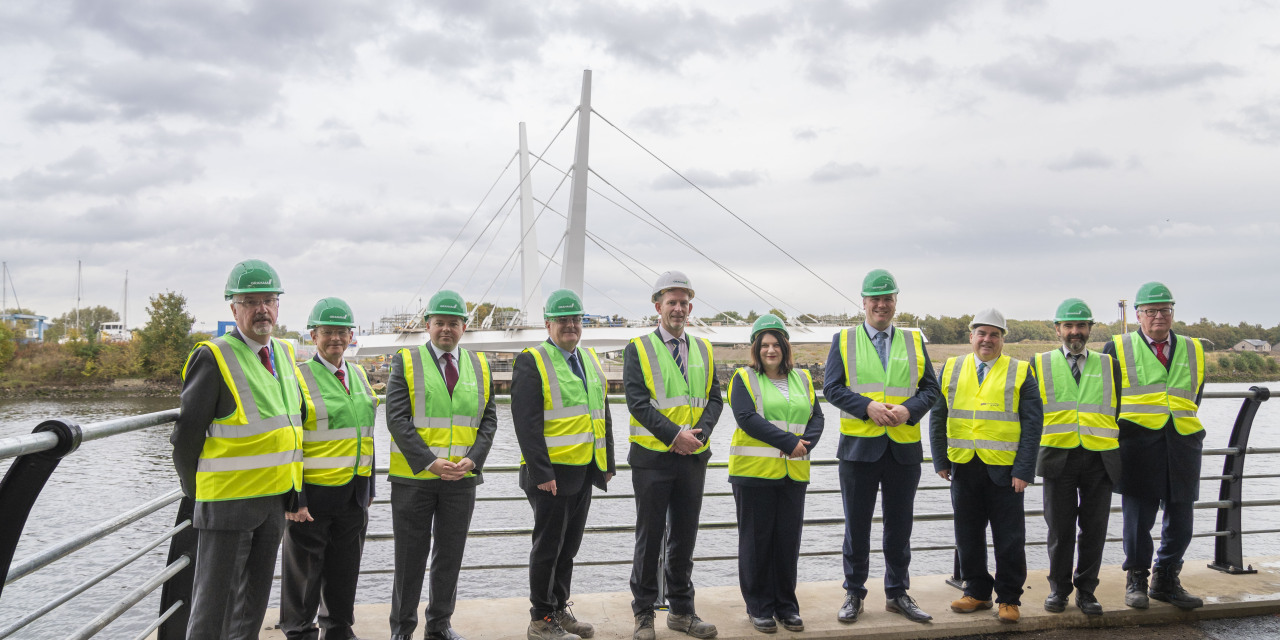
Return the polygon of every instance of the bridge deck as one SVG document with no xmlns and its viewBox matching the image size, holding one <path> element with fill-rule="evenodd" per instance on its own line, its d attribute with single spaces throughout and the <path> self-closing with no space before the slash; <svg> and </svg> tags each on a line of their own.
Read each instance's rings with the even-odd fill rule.
<svg viewBox="0 0 1280 640">
<path fill-rule="evenodd" d="M 1104 566 L 1097 595 L 1107 612 L 1103 616 L 1088 618 L 1073 607 L 1060 614 L 1046 613 L 1041 605 L 1046 594 L 1046 571 L 1030 571 L 1019 624 L 1002 624 L 990 610 L 966 615 L 951 612 L 948 605 L 960 592 L 945 583 L 946 576 L 924 576 L 913 579 L 912 594 L 923 609 L 934 616 L 933 623 L 921 625 L 884 611 L 884 595 L 872 587 L 860 621 L 852 625 L 840 624 L 834 615 L 844 599 L 840 581 L 802 583 L 797 590 L 807 631 L 793 634 L 780 628 L 772 637 L 832 638 L 853 636 L 882 639 L 939 638 L 978 634 L 1053 629 L 1147 626 L 1208 619 L 1280 613 L 1280 558 L 1250 558 L 1256 574 L 1228 575 L 1207 568 L 1204 560 L 1188 560 L 1181 577 L 1185 588 L 1206 599 L 1204 608 L 1187 613 L 1155 600 L 1147 611 L 1131 609 L 1123 605 L 1124 575 L 1119 566 Z M 522 640 L 526 635 L 529 602 L 523 598 L 459 601 L 452 626 L 468 640 Z M 574 611 L 579 619 L 594 624 L 599 640 L 625 640 L 631 637 L 633 622 L 628 591 L 574 595 Z M 721 640 L 759 640 L 765 636 L 751 628 L 739 590 L 731 587 L 698 587 L 697 596 L 700 617 L 717 625 Z M 367 639 L 388 637 L 388 604 L 357 606 L 356 634 Z M 688 637 L 665 628 L 665 613 L 659 613 L 655 626 L 659 640 L 678 640 Z M 279 630 L 265 630 L 260 638 L 275 640 L 285 637 Z M 271 610 L 266 619 L 274 622 L 277 613 Z M 879 578 L 871 580 L 873 587 L 879 584 Z M 421 638 L 421 627 L 413 636 Z"/>
</svg>

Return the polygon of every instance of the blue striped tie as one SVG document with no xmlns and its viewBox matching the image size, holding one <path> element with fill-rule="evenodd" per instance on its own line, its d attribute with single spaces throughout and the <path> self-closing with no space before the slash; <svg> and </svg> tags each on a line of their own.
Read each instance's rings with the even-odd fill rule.
<svg viewBox="0 0 1280 640">
<path fill-rule="evenodd" d="M 982 383 L 985 377 L 986 372 L 988 365 L 984 362 L 980 362 L 977 368 L 977 376 L 979 384 L 983 384 Z"/>
<path fill-rule="evenodd" d="M 672 355 L 678 368 L 681 370 L 682 374 L 687 376 L 687 371 L 683 360 L 680 354 L 680 340 L 677 338 L 672 338 L 669 342 L 671 346 Z"/>
</svg>

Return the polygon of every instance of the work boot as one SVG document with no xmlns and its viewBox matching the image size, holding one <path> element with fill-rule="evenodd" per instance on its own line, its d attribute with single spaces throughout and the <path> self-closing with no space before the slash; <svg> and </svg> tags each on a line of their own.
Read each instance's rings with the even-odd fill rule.
<svg viewBox="0 0 1280 640">
<path fill-rule="evenodd" d="M 971 613 L 981 609 L 991 609 L 993 605 L 991 600 L 980 600 L 966 594 L 960 599 L 952 602 L 950 606 L 953 611 L 959 613 Z"/>
<path fill-rule="evenodd" d="M 1068 597 L 1055 591 L 1051 591 L 1044 601 L 1044 608 L 1047 612 L 1054 613 L 1059 613 L 1064 612 L 1068 601 Z"/>
<path fill-rule="evenodd" d="M 537 620 L 531 621 L 527 631 L 527 640 L 581 640 L 580 636 L 567 632 L 560 624 L 554 615 L 549 615 Z"/>
<path fill-rule="evenodd" d="M 633 640 L 655 640 L 654 619 L 655 615 L 653 610 L 647 610 L 635 615 L 635 625 L 633 633 Z"/>
<path fill-rule="evenodd" d="M 999 620 L 1004 623 L 1014 623 L 1018 622 L 1020 615 L 1019 606 L 1014 604 L 1004 603 L 1000 603 L 998 615 Z"/>
<path fill-rule="evenodd" d="M 1125 604 L 1130 607 L 1140 609 L 1147 609 L 1149 606 L 1148 587 L 1147 579 L 1149 572 L 1145 569 L 1130 569 L 1127 573 Z"/>
<path fill-rule="evenodd" d="M 578 635 L 581 638 L 586 639 L 591 638 L 594 634 L 594 627 L 589 623 L 578 621 L 571 610 L 572 602 L 567 602 L 565 608 L 555 611 L 553 615 L 559 623 L 567 632 Z"/>
<path fill-rule="evenodd" d="M 1181 566 L 1174 568 L 1163 568 L 1158 565 L 1153 568 L 1149 593 L 1150 598 L 1170 603 L 1180 609 L 1194 609 L 1204 606 L 1201 598 L 1191 595 L 1181 586 L 1179 576 Z"/>
<path fill-rule="evenodd" d="M 683 632 L 692 637 L 704 640 L 715 637 L 719 631 L 714 625 L 701 620 L 695 613 L 681 614 L 668 613 L 666 623 L 669 629 Z"/>
<path fill-rule="evenodd" d="M 1075 603 L 1078 608 L 1086 615 L 1102 615 L 1104 610 L 1092 592 L 1078 591 L 1076 596 Z"/>
</svg>

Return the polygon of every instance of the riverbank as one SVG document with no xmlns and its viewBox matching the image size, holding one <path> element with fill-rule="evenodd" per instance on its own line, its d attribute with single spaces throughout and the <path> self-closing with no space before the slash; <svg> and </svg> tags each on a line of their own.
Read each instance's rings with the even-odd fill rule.
<svg viewBox="0 0 1280 640">
<path fill-rule="evenodd" d="M 176 402 L 181 390 L 181 381 L 161 382 L 131 378 L 129 379 L 118 379 L 108 383 L 97 382 L 74 385 L 50 385 L 22 384 L 0 385 L 0 391 L 6 398 L 17 399 L 86 399 L 109 398 L 155 398 L 172 397 Z"/>
</svg>

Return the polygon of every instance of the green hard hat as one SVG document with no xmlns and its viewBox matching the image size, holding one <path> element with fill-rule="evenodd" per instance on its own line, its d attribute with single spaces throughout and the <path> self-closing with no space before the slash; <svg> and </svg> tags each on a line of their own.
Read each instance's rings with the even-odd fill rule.
<svg viewBox="0 0 1280 640">
<path fill-rule="evenodd" d="M 307 329 L 311 329 L 323 325 L 332 326 L 355 327 L 354 318 L 352 311 L 348 304 L 340 298 L 328 297 L 320 300 L 313 306 L 308 319 Z"/>
<path fill-rule="evenodd" d="M 424 319 L 433 315 L 452 315 L 466 319 L 468 315 L 466 304 L 461 295 L 451 290 L 441 290 L 431 297 L 424 313 Z"/>
<path fill-rule="evenodd" d="M 263 260 L 251 259 L 237 263 L 231 271 L 227 281 L 225 292 L 225 298 L 230 301 L 234 295 L 249 293 L 273 293 L 280 294 L 285 293 L 281 287 L 279 278 L 275 270 Z"/>
<path fill-rule="evenodd" d="M 754 343 L 756 336 L 761 332 L 767 330 L 775 330 L 780 332 L 785 338 L 789 339 L 789 334 L 783 322 L 778 316 L 771 314 L 763 314 L 754 323 L 752 327 L 751 340 Z"/>
<path fill-rule="evenodd" d="M 1083 321 L 1092 322 L 1094 321 L 1091 310 L 1085 302 L 1078 298 L 1068 298 L 1061 303 L 1058 307 L 1054 319 L 1055 322 L 1074 322 Z"/>
<path fill-rule="evenodd" d="M 864 297 L 871 297 L 890 294 L 895 294 L 899 292 L 899 288 L 893 275 L 884 269 L 874 269 L 865 276 L 863 281 L 861 295 Z"/>
<path fill-rule="evenodd" d="M 584 314 L 582 301 L 578 294 L 568 289 L 560 289 L 551 293 L 546 302 L 544 309 L 544 318 L 578 315 Z"/>
<path fill-rule="evenodd" d="M 1135 301 L 1135 309 L 1140 305 L 1158 303 L 1165 303 L 1174 304 L 1174 300 L 1169 288 L 1162 283 L 1153 281 L 1143 284 L 1139 289 Z"/>
</svg>

